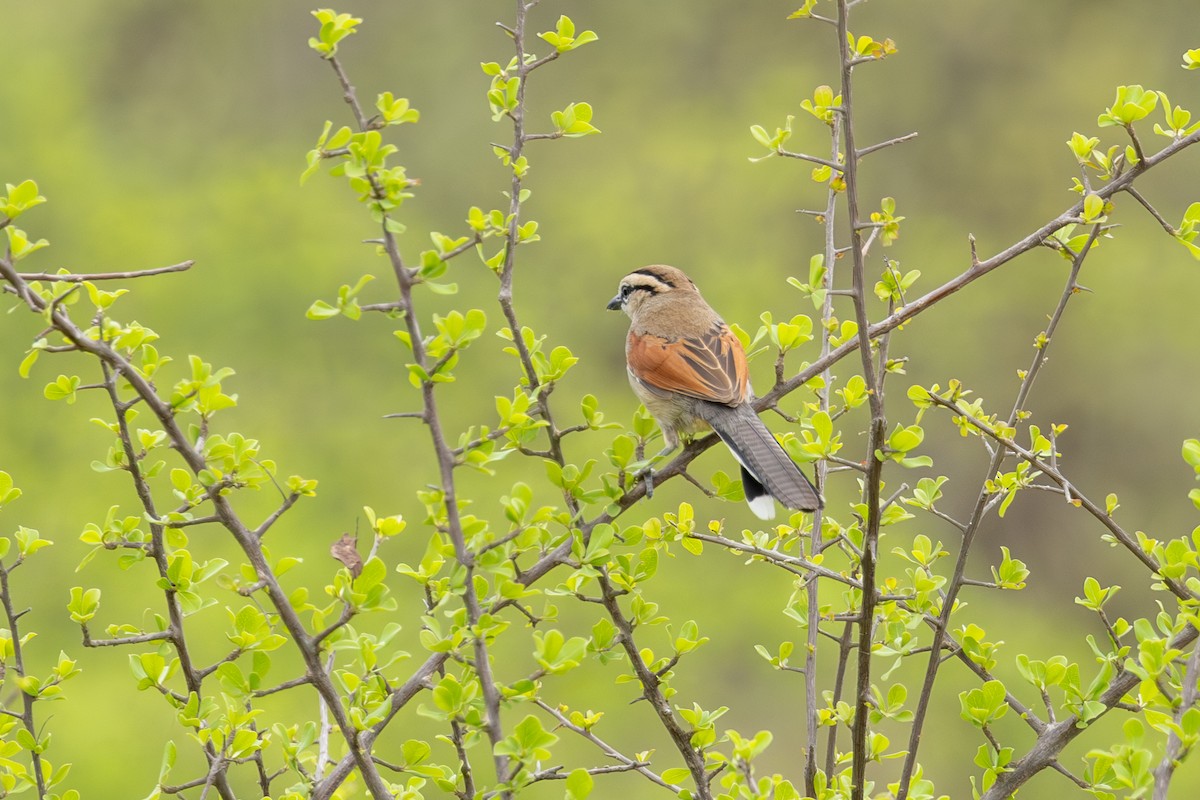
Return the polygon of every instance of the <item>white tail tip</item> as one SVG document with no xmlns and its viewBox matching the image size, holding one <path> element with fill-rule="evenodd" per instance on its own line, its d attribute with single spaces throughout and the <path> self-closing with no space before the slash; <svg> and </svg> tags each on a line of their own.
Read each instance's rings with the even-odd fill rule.
<svg viewBox="0 0 1200 800">
<path fill-rule="evenodd" d="M 748 505 L 755 516 L 762 520 L 772 520 L 775 516 L 776 512 L 774 499 L 768 494 L 764 494 L 760 496 L 748 501 Z"/>
</svg>

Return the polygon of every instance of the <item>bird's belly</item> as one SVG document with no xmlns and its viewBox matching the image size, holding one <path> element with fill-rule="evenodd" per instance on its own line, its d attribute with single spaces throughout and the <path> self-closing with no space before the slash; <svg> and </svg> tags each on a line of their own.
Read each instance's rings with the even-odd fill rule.
<svg viewBox="0 0 1200 800">
<path fill-rule="evenodd" d="M 694 405 L 697 401 L 692 398 L 676 393 L 657 390 L 641 382 L 630 374 L 630 383 L 635 393 L 663 429 L 669 428 L 680 434 L 690 435 L 710 430 L 710 426 L 694 412 Z"/>
</svg>

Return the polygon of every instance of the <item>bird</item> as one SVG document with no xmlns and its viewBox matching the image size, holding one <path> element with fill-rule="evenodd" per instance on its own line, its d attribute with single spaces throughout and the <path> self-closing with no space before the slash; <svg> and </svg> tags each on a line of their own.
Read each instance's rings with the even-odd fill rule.
<svg viewBox="0 0 1200 800">
<path fill-rule="evenodd" d="M 607 310 L 627 313 L 631 322 L 626 343 L 628 378 L 635 394 L 660 425 L 666 446 L 657 458 L 676 450 L 681 436 L 687 437 L 711 428 L 732 452 L 740 466 L 745 497 L 753 514 L 766 521 L 775 517 L 775 500 L 789 508 L 811 512 L 823 508 L 823 499 L 757 415 L 753 407 L 746 354 L 738 338 L 701 295 L 695 283 L 680 269 L 665 265 L 652 265 L 634 270 L 621 279 L 618 292 L 607 305 Z"/>
</svg>

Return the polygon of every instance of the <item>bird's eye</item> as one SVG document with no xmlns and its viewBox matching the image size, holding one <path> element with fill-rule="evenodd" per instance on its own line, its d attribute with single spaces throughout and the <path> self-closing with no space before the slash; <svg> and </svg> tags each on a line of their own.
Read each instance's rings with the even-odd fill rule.
<svg viewBox="0 0 1200 800">
<path fill-rule="evenodd" d="M 623 285 L 620 290 L 620 295 L 622 299 L 628 298 L 633 288 L 629 285 Z"/>
</svg>

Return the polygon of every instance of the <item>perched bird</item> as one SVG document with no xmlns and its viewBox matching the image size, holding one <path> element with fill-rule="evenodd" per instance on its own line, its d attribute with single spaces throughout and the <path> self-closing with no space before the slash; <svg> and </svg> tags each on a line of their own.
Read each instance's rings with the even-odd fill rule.
<svg viewBox="0 0 1200 800">
<path fill-rule="evenodd" d="M 691 279 L 679 269 L 664 265 L 654 265 L 633 271 L 621 280 L 618 293 L 607 305 L 608 310 L 622 310 L 632 319 L 626 346 L 628 377 L 635 393 L 659 423 L 667 446 L 659 455 L 665 455 L 678 447 L 679 437 L 712 428 L 733 453 L 740 465 L 745 495 L 753 514 L 764 520 L 775 517 L 774 498 L 787 507 L 811 512 L 823 506 L 820 496 L 753 410 L 746 355 L 740 342 L 716 312 L 708 305 Z"/>
</svg>

